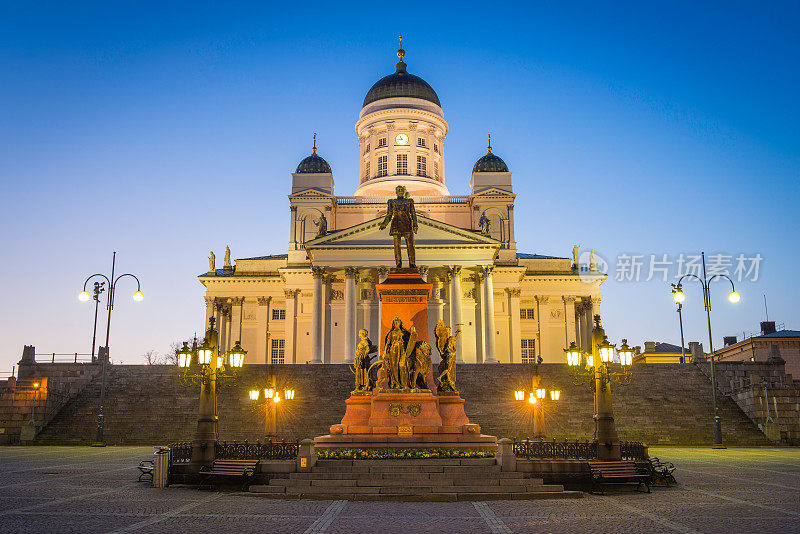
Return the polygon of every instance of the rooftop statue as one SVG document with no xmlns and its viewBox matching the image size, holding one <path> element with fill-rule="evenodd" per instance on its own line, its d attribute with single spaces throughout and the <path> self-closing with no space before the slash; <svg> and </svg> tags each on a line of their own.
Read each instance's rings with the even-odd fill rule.
<svg viewBox="0 0 800 534">
<path fill-rule="evenodd" d="M 209 261 L 209 272 L 214 272 L 215 270 L 215 255 L 213 251 L 210 252 Z"/>
<path fill-rule="evenodd" d="M 231 264 L 230 247 L 226 245 L 226 250 L 224 258 L 224 268 L 229 269 L 231 268 Z"/>
<path fill-rule="evenodd" d="M 410 198 L 404 186 L 396 186 L 397 198 L 388 200 L 387 205 L 387 213 L 383 221 L 379 225 L 379 229 L 384 230 L 391 220 L 390 233 L 394 241 L 394 252 L 397 269 L 402 267 L 401 238 L 405 238 L 410 268 L 416 268 L 414 244 L 414 235 L 418 230 L 418 226 L 413 199 Z"/>
<path fill-rule="evenodd" d="M 318 221 L 313 222 L 318 228 L 318 232 L 315 238 L 318 238 L 327 235 L 327 220 L 324 214 L 320 214 Z"/>
<path fill-rule="evenodd" d="M 478 222 L 480 227 L 482 235 L 490 235 L 491 227 L 491 220 L 487 217 L 485 211 L 481 216 Z"/>
</svg>

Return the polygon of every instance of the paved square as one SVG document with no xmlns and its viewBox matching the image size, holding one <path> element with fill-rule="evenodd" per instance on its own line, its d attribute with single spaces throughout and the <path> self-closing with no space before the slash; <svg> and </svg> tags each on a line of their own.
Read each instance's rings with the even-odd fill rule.
<svg viewBox="0 0 800 534">
<path fill-rule="evenodd" d="M 179 532 L 338 533 L 355 534 L 360 532 L 459 533 L 563 532 L 572 534 L 590 532 L 694 532 L 735 534 L 754 532 L 800 532 L 800 449 L 781 448 L 712 450 L 707 448 L 653 448 L 650 453 L 677 464 L 678 487 L 653 489 L 652 495 L 629 492 L 571 500 L 431 503 L 408 503 L 280 500 L 175 487 L 161 490 L 136 481 L 138 460 L 152 457 L 152 447 L 110 447 L 103 449 L 83 447 L 1 447 L 0 452 L 0 531 L 5 534 L 39 532 Z"/>
</svg>

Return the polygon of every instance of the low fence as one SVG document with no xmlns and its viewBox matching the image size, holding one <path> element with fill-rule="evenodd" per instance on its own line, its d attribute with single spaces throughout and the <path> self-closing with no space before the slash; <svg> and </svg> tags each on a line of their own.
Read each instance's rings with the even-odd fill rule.
<svg viewBox="0 0 800 534">
<path fill-rule="evenodd" d="M 597 442 L 585 440 L 565 441 L 526 440 L 519 441 L 514 438 L 513 453 L 519 459 L 588 459 L 597 459 Z M 623 460 L 646 460 L 648 457 L 645 445 L 640 442 L 622 441 L 620 445 Z"/>
<path fill-rule="evenodd" d="M 229 443 L 224 441 L 215 443 L 215 458 L 233 460 L 292 460 L 296 459 L 299 453 L 299 441 L 289 442 L 284 441 L 276 442 L 268 441 L 263 443 L 259 441 L 251 444 L 247 441 Z M 171 462 L 175 464 L 190 463 L 192 454 L 192 444 L 188 442 L 170 444 L 171 456 Z"/>
<path fill-rule="evenodd" d="M 35 363 L 92 363 L 96 360 L 92 356 L 92 354 L 86 353 L 37 353 L 35 356 Z"/>
</svg>

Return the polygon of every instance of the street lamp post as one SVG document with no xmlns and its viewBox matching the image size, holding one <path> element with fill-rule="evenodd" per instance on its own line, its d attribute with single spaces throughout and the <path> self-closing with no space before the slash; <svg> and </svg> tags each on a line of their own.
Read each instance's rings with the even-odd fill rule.
<svg viewBox="0 0 800 534">
<path fill-rule="evenodd" d="M 701 278 L 693 273 L 684 274 L 678 281 L 673 290 L 673 297 L 676 303 L 680 306 L 685 299 L 685 295 L 682 289 L 682 281 L 686 278 L 693 278 L 697 280 L 701 283 L 704 305 L 707 317 L 707 325 L 709 341 L 710 366 L 712 393 L 712 400 L 714 423 L 714 443 L 711 448 L 720 449 L 726 448 L 722 441 L 721 422 L 718 410 L 717 401 L 717 392 L 714 361 L 714 353 L 710 314 L 711 308 L 710 283 L 717 278 L 723 278 L 729 281 L 731 285 L 731 291 L 728 298 L 731 303 L 737 303 L 740 299 L 740 295 L 736 292 L 734 284 L 730 277 L 724 274 L 717 274 L 707 277 L 704 253 L 701 251 L 703 272 L 703 277 Z"/>
<path fill-rule="evenodd" d="M 263 395 L 265 407 L 265 440 L 277 439 L 277 412 L 281 403 L 287 401 L 292 401 L 295 397 L 295 391 L 292 389 L 285 389 L 283 393 L 283 398 L 281 398 L 280 393 L 274 386 L 263 389 Z M 249 397 L 251 401 L 256 402 L 260 399 L 261 390 L 257 389 L 253 389 L 249 391 Z M 274 382 L 274 376 L 272 378 Z"/>
<path fill-rule="evenodd" d="M 218 417 L 216 411 L 216 381 L 222 379 L 235 378 L 242 367 L 246 353 L 238 341 L 228 354 L 219 354 L 218 333 L 214 326 L 215 319 L 211 316 L 202 346 L 197 346 L 196 340 L 190 349 L 187 342 L 177 352 L 177 363 L 180 371 L 179 378 L 182 386 L 200 385 L 200 391 L 197 426 L 192 445 L 192 453 L 191 464 L 196 471 L 200 466 L 210 464 L 215 459 L 215 446 L 218 435 Z"/>
<path fill-rule="evenodd" d="M 107 372 L 106 367 L 109 356 L 109 344 L 111 319 L 117 283 L 123 277 L 129 276 L 135 279 L 137 283 L 137 290 L 132 294 L 134 301 L 140 301 L 145 297 L 141 291 L 140 282 L 135 275 L 128 273 L 122 274 L 115 278 L 115 262 L 116 252 L 114 252 L 112 259 L 112 268 L 110 278 L 103 274 L 97 273 L 90 276 L 85 280 L 83 290 L 78 294 L 79 301 L 86 302 L 92 298 L 86 289 L 88 283 L 92 278 L 99 277 L 103 278 L 108 285 L 109 291 L 107 299 L 107 307 L 108 311 L 105 350 L 102 360 L 101 397 L 97 423 L 96 439 L 92 446 L 105 446 L 104 437 L 104 409 L 106 374 Z M 102 289 L 99 290 L 96 282 L 95 287 L 96 312 L 99 301 L 99 293 Z M 95 329 L 96 327 L 96 314 L 95 316 Z"/>
<path fill-rule="evenodd" d="M 540 378 L 538 374 L 535 374 L 532 380 L 532 389 L 529 393 L 527 399 L 533 410 L 533 435 L 534 439 L 544 440 L 546 436 L 545 421 L 544 414 L 546 402 L 557 402 L 560 398 L 560 390 L 539 387 Z M 526 397 L 526 390 L 515 390 L 515 399 L 518 401 L 525 401 Z M 550 401 L 546 401 L 549 395 Z"/>
<path fill-rule="evenodd" d="M 686 363 L 685 345 L 684 338 L 684 332 L 682 322 L 682 302 L 676 301 L 677 307 L 677 311 L 679 318 L 680 331 L 681 341 L 681 355 L 680 362 L 681 364 Z M 673 296 L 674 297 L 678 290 L 677 286 L 671 283 Z"/>
<path fill-rule="evenodd" d="M 631 379 L 630 368 L 634 351 L 627 345 L 627 340 L 623 339 L 622 345 L 618 351 L 614 345 L 610 344 L 600 323 L 600 315 L 595 315 L 595 326 L 592 333 L 592 349 L 590 353 L 584 353 L 574 342 L 564 350 L 575 384 L 585 383 L 594 393 L 595 415 L 594 413 L 595 429 L 594 441 L 597 446 L 597 458 L 602 461 L 621 461 L 620 443 L 615 425 L 611 392 L 611 383 L 616 382 L 622 385 L 629 384 Z M 613 369 L 615 351 L 619 354 L 620 371 Z"/>
<path fill-rule="evenodd" d="M 34 382 L 32 385 L 34 392 L 34 398 L 33 402 L 31 415 L 30 424 L 35 427 L 35 411 L 38 398 L 38 395 L 40 384 L 39 382 Z"/>
</svg>

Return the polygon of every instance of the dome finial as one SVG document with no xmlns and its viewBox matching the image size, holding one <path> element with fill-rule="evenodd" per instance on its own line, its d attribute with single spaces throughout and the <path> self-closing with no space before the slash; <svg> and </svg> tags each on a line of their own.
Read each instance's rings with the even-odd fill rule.
<svg viewBox="0 0 800 534">
<path fill-rule="evenodd" d="M 315 132 L 313 135 L 313 143 L 312 154 L 316 154 L 317 149 L 316 146 L 316 138 L 317 134 Z"/>
<path fill-rule="evenodd" d="M 491 135 L 489 132 L 488 137 L 488 143 L 487 152 L 490 153 L 491 153 L 492 149 L 491 144 Z"/>
<path fill-rule="evenodd" d="M 397 52 L 400 61 L 396 65 L 397 68 L 396 73 L 406 73 L 406 65 L 403 60 L 405 53 L 405 51 L 402 46 L 402 42 L 403 38 L 402 34 L 399 36 L 400 46 Z"/>
</svg>

